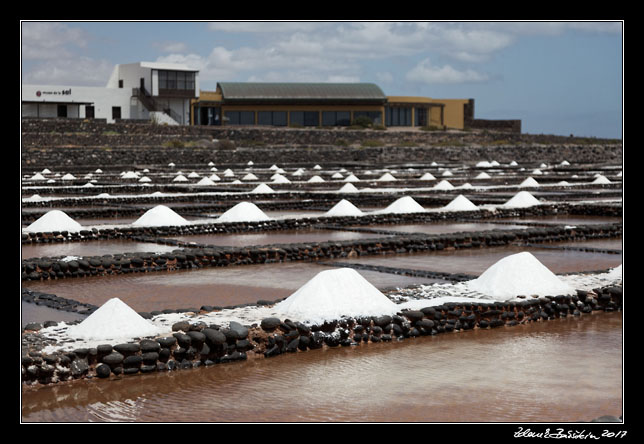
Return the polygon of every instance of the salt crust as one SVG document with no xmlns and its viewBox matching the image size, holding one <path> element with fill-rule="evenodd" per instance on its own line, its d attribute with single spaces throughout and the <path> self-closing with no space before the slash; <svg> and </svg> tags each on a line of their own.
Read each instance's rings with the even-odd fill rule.
<svg viewBox="0 0 644 444">
<path fill-rule="evenodd" d="M 270 220 L 270 218 L 254 204 L 249 202 L 240 202 L 217 218 L 216 222 L 239 222 L 262 221 Z"/>
<path fill-rule="evenodd" d="M 520 295 L 554 296 L 575 294 L 577 290 L 562 281 L 529 252 L 523 252 L 505 257 L 494 264 L 476 279 L 467 282 L 467 288 L 485 295 L 501 300 L 513 299 Z"/>
<path fill-rule="evenodd" d="M 162 333 L 164 329 L 154 325 L 142 317 L 126 304 L 117 298 L 111 298 L 79 324 L 70 326 L 67 333 L 70 337 L 88 340 L 126 340 L 135 337 L 140 337 L 155 336 Z"/>
<path fill-rule="evenodd" d="M 274 313 L 290 319 L 296 319 L 301 322 L 322 323 L 326 321 L 336 320 L 348 315 L 353 316 L 376 316 L 386 314 L 395 314 L 400 308 L 363 277 L 355 270 L 348 268 L 335 269 L 323 271 L 319 273 L 287 298 L 274 307 Z"/>
<path fill-rule="evenodd" d="M 59 231 L 78 232 L 84 228 L 79 223 L 75 221 L 62 211 L 58 210 L 51 210 L 46 213 L 27 227 L 24 231 L 35 232 L 48 232 Z"/>
<path fill-rule="evenodd" d="M 188 225 L 191 223 L 179 215 L 167 206 L 159 205 L 149 210 L 131 224 L 137 226 L 177 226 Z"/>
</svg>

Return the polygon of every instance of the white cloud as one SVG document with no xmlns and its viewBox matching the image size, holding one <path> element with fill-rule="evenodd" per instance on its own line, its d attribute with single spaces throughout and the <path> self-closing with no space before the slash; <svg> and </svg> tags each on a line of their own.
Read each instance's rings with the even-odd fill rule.
<svg viewBox="0 0 644 444">
<path fill-rule="evenodd" d="M 92 86 L 104 86 L 107 82 L 113 70 L 114 66 L 112 63 L 105 60 L 98 60 L 85 57 L 73 59 L 73 61 L 66 59 L 48 60 L 44 63 L 38 64 L 23 75 L 22 82 L 28 84 L 63 85 Z"/>
<path fill-rule="evenodd" d="M 76 28 L 72 28 L 63 23 L 55 22 L 23 22 L 21 28 L 21 44 L 22 58 L 28 60 L 46 60 L 57 59 L 72 56 L 72 51 L 67 47 L 78 48 L 85 48 L 88 37 L 83 30 Z"/>
<path fill-rule="evenodd" d="M 408 81 L 429 84 L 447 84 L 484 82 L 490 78 L 486 74 L 482 74 L 471 69 L 462 70 L 458 70 L 449 65 L 439 66 L 433 66 L 429 59 L 424 59 L 405 75 Z"/>
</svg>

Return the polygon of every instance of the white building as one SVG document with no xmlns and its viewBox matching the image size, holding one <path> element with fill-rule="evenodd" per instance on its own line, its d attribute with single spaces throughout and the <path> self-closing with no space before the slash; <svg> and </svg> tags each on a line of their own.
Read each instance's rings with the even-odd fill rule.
<svg viewBox="0 0 644 444">
<path fill-rule="evenodd" d="M 147 62 L 116 65 L 105 87 L 58 86 L 46 85 L 22 85 L 22 117 L 30 117 L 104 119 L 110 123 L 118 119 L 155 120 L 162 123 L 186 125 L 190 124 L 191 100 L 199 96 L 198 71 L 183 65 Z"/>
</svg>

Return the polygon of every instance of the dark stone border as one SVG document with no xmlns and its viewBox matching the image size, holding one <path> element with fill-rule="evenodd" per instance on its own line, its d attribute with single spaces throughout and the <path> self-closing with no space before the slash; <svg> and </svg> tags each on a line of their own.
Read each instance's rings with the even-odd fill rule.
<svg viewBox="0 0 644 444">
<path fill-rule="evenodd" d="M 509 302 L 479 302 L 451 303 L 415 310 L 400 311 L 397 315 L 359 318 L 344 318 L 319 325 L 307 325 L 286 319 L 264 318 L 259 325 L 243 325 L 233 321 L 226 329 L 214 324 L 179 322 L 172 326 L 173 335 L 161 338 L 144 338 L 123 344 L 103 344 L 93 348 L 82 348 L 45 354 L 40 351 L 45 342 L 36 331 L 23 332 L 23 349 L 21 370 L 23 385 L 48 384 L 78 379 L 119 377 L 126 375 L 193 368 L 256 358 L 270 358 L 286 353 L 297 353 L 316 349 L 355 346 L 365 343 L 400 341 L 423 336 L 479 329 L 507 328 L 531 322 L 542 322 L 553 319 L 590 314 L 597 311 L 609 312 L 622 310 L 622 286 L 610 286 L 587 291 L 577 291 L 576 295 L 533 298 Z"/>
</svg>

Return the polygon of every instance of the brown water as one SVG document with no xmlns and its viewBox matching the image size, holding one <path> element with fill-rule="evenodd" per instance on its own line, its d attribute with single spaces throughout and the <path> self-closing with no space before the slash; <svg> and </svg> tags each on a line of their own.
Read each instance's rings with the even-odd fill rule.
<svg viewBox="0 0 644 444">
<path fill-rule="evenodd" d="M 382 230 L 406 233 L 443 234 L 478 231 L 500 230 L 519 229 L 524 229 L 528 227 L 524 225 L 503 225 L 492 223 L 441 223 L 431 222 L 433 223 L 419 224 L 385 225 L 380 225 L 376 227 L 365 227 L 368 228 L 375 228 Z"/>
<path fill-rule="evenodd" d="M 108 254 L 115 254 L 139 252 L 168 252 L 176 249 L 179 247 L 152 243 L 123 240 L 93 240 L 86 242 L 64 242 L 27 244 L 21 245 L 22 257 L 24 259 L 46 257 L 69 256 L 100 256 Z"/>
<path fill-rule="evenodd" d="M 378 256 L 368 256 L 351 259 L 343 259 L 334 261 L 341 263 L 356 263 L 370 265 L 376 265 L 451 273 L 463 273 L 478 276 L 499 260 L 509 255 L 527 251 L 534 255 L 540 262 L 554 273 L 565 273 L 602 270 L 615 267 L 622 263 L 622 255 L 605 253 L 538 248 L 529 248 L 518 246 L 504 246 L 479 249 L 446 250 L 427 253 L 420 253 Z"/>
<path fill-rule="evenodd" d="M 184 242 L 193 242 L 197 244 L 225 246 L 236 246 L 234 247 L 261 245 L 317 242 L 341 241 L 381 237 L 386 237 L 378 234 L 347 231 L 317 230 L 311 229 L 297 230 L 273 231 L 254 233 L 246 233 L 199 235 L 182 236 L 172 238 Z"/>
<path fill-rule="evenodd" d="M 317 350 L 174 372 L 129 376 L 111 380 L 88 380 L 42 387 L 22 392 L 22 421 L 27 422 L 417 422 L 570 422 L 588 421 L 603 415 L 622 416 L 623 394 L 623 342 L 621 313 L 597 313 L 589 315 L 489 330 L 477 330 L 411 339 L 393 343 L 362 344 L 355 347 Z"/>
<path fill-rule="evenodd" d="M 193 270 L 180 270 L 172 272 L 160 272 L 53 280 L 54 281 L 33 281 L 23 284 L 27 288 L 99 306 L 113 297 L 117 297 L 137 311 L 151 311 L 156 310 L 199 307 L 203 305 L 224 306 L 256 302 L 262 299 L 271 301 L 289 296 L 318 273 L 330 268 L 313 263 L 295 262 L 260 265 L 234 266 Z M 430 284 L 437 281 L 432 279 L 358 270 L 363 277 L 381 290 L 394 287 L 404 287 L 421 283 Z"/>
</svg>

